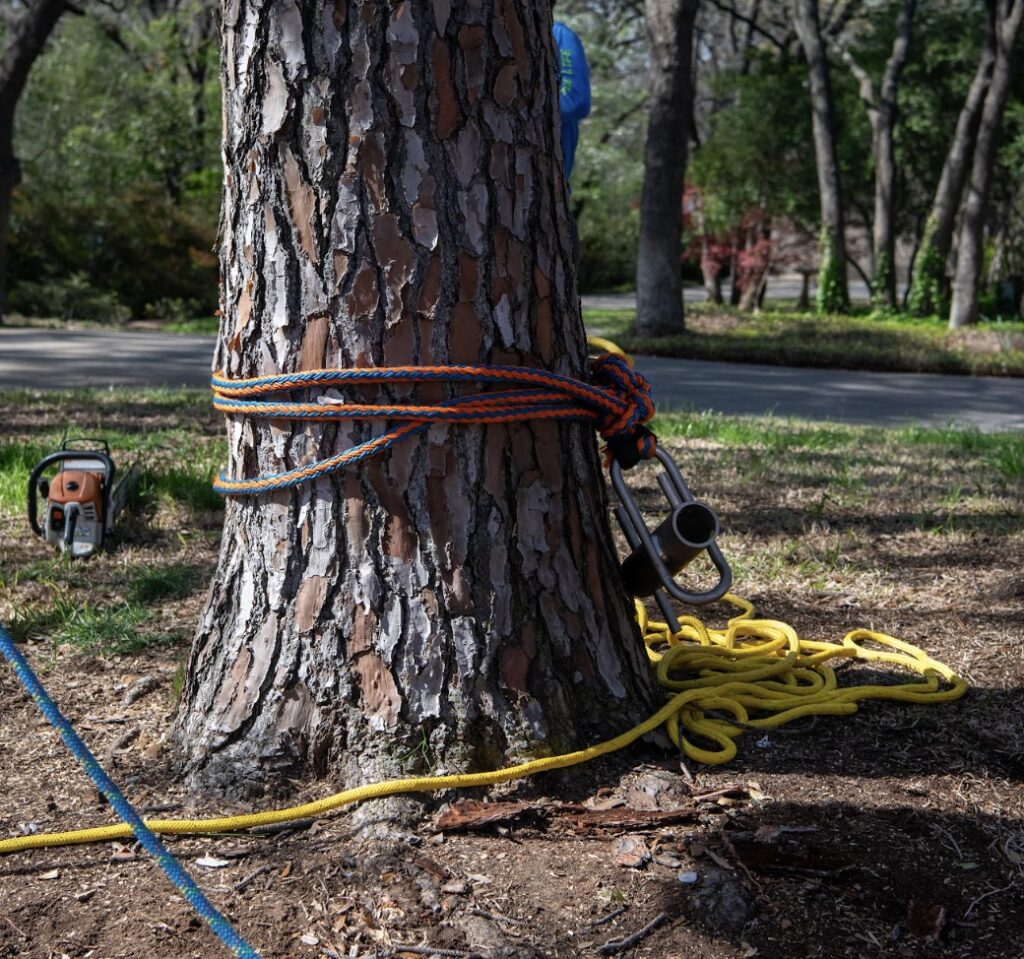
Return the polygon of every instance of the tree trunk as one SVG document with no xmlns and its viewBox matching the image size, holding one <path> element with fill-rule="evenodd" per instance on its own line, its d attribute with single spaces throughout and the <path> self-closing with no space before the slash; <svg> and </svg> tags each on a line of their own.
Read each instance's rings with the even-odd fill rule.
<svg viewBox="0 0 1024 959">
<path fill-rule="evenodd" d="M 352 782 L 411 772 L 414 767 L 491 768 L 510 758 L 558 752 L 626 728 L 648 711 L 652 696 L 646 661 L 620 580 L 607 522 L 603 475 L 590 426 L 552 424 L 435 428 L 351 470 L 279 493 L 229 501 L 218 567 L 194 642 L 174 732 L 191 782 L 228 793 L 257 792 L 263 782 L 310 772 Z M 573 274 L 559 144 L 558 103 L 549 5 L 525 0 L 377 3 L 225 0 L 222 42 L 226 173 L 222 226 L 222 324 L 215 365 L 234 377 L 325 367 L 519 363 L 585 378 L 586 350 Z M 231 476 L 281 471 L 332 454 L 380 433 L 380 428 L 232 420 L 228 427 Z M 440 389 L 419 391 L 418 399 L 443 399 Z M 386 394 L 408 401 L 408 387 Z"/>
<path fill-rule="evenodd" d="M 979 123 L 995 61 L 996 40 L 995 31 L 995 0 L 987 0 L 985 38 L 981 56 L 958 119 L 936 190 L 930 213 L 926 219 L 912 273 L 907 303 L 911 312 L 922 316 L 943 312 L 948 299 L 947 263 L 950 255 L 954 225 L 975 146 Z"/>
<path fill-rule="evenodd" d="M 722 288 L 723 282 L 723 267 L 718 257 L 712 257 L 710 249 L 711 243 L 710 239 L 705 232 L 702 237 L 701 267 L 707 302 L 713 304 L 720 305 L 724 302 Z"/>
<path fill-rule="evenodd" d="M 791 11 L 794 26 L 807 60 L 812 110 L 812 122 L 818 180 L 822 227 L 821 236 L 821 263 L 818 280 L 818 308 L 827 312 L 840 312 L 846 310 L 849 304 L 847 287 L 844 218 L 841 183 L 836 146 L 836 127 L 828 61 L 819 20 L 817 0 L 791 0 Z"/>
<path fill-rule="evenodd" d="M 896 34 L 878 91 L 868 73 L 847 54 L 847 60 L 858 82 L 861 98 L 865 101 L 872 130 L 872 148 L 875 164 L 874 211 L 872 225 L 872 299 L 876 305 L 891 309 L 897 308 L 897 290 L 895 260 L 895 195 L 896 169 L 894 135 L 898 112 L 897 101 L 899 79 L 909 55 L 916 0 L 903 0 L 896 25 Z"/>
<path fill-rule="evenodd" d="M 66 8 L 66 0 L 38 0 L 27 8 L 9 30 L 6 44 L 0 59 L 0 323 L 5 318 L 7 302 L 7 244 L 13 193 L 21 179 L 21 168 L 14 151 L 13 136 L 17 105 L 28 78 L 32 65 L 42 52 L 48 39 Z"/>
<path fill-rule="evenodd" d="M 957 263 L 953 281 L 949 323 L 950 329 L 976 323 L 978 319 L 978 289 L 982 272 L 985 213 L 998 144 L 998 136 L 1014 70 L 1014 51 L 1024 20 L 1024 0 L 997 0 L 997 47 L 991 82 L 985 100 L 977 135 L 970 176 L 967 186 L 957 248 Z"/>
<path fill-rule="evenodd" d="M 682 201 L 693 108 L 693 90 L 691 76 L 693 37 L 698 0 L 646 0 L 645 6 L 650 49 L 650 109 L 646 141 L 637 258 L 637 283 L 638 305 L 636 332 L 642 335 L 666 335 L 680 332 L 684 326 L 681 262 L 682 246 Z"/>
</svg>

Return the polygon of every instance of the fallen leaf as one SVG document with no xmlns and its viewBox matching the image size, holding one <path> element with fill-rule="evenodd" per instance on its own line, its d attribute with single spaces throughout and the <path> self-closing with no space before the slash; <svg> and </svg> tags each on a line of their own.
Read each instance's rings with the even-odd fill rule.
<svg viewBox="0 0 1024 959">
<path fill-rule="evenodd" d="M 306 933 L 300 937 L 300 941 L 304 944 L 313 946 L 319 945 L 320 941 L 318 937 L 310 933 Z"/>
<path fill-rule="evenodd" d="M 42 880 L 53 880 L 58 879 L 60 875 L 59 869 L 54 869 L 38 875 L 38 878 Z"/>
<path fill-rule="evenodd" d="M 907 928 L 912 934 L 935 941 L 941 936 L 946 920 L 947 913 L 945 907 L 936 903 L 931 903 L 921 899 L 912 898 L 908 901 L 907 922 Z"/>
<path fill-rule="evenodd" d="M 208 856 L 204 856 L 196 860 L 196 864 L 205 868 L 222 868 L 229 865 L 229 861 L 224 859 L 220 859 Z"/>
</svg>

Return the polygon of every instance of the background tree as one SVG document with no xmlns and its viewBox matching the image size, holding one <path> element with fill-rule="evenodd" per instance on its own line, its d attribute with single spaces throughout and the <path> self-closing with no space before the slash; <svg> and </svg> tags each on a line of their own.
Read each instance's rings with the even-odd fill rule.
<svg viewBox="0 0 1024 959">
<path fill-rule="evenodd" d="M 509 756 L 566 749 L 632 723 L 650 704 L 649 680 L 606 524 L 603 478 L 592 430 L 578 423 L 433 430 L 360 468 L 278 494 L 229 502 L 219 563 L 193 647 L 176 727 L 179 746 L 193 776 L 227 792 L 258 788 L 270 777 L 315 769 L 350 781 L 404 772 L 401 757 L 412 750 L 450 768 L 495 766 Z M 387 9 L 370 0 L 300 4 L 227 4 L 222 37 L 226 173 L 222 225 L 223 318 L 216 363 L 234 377 L 327 366 L 514 362 L 584 376 L 585 346 L 573 276 L 560 156 L 550 8 L 533 0 L 423 4 L 406 0 Z M 371 435 L 369 427 L 235 422 L 228 428 L 232 473 L 267 473 L 331 454 Z"/>
<path fill-rule="evenodd" d="M 927 218 L 924 223 L 919 248 L 914 262 L 908 299 L 910 310 L 921 316 L 945 311 L 949 297 L 949 281 L 947 277 L 947 263 L 951 251 L 955 219 L 958 212 L 973 154 L 981 115 L 995 60 L 996 35 L 995 28 L 995 0 L 986 0 L 983 21 L 984 36 L 973 77 L 956 120 Z M 967 11 L 959 10 L 954 28 L 960 30 Z M 928 79 L 942 83 L 941 71 Z"/>
<path fill-rule="evenodd" d="M 966 185 L 961 226 L 958 239 L 957 263 L 953 281 L 949 325 L 954 328 L 978 322 L 978 296 L 983 264 L 983 234 L 992 173 L 996 162 L 997 140 L 1007 99 L 1010 91 L 1017 54 L 1016 48 L 1024 20 L 1024 0 L 996 0 L 995 9 L 996 50 L 992 76 L 981 113 L 969 178 Z"/>
<path fill-rule="evenodd" d="M 6 19 L 2 50 L 0 54 L 0 323 L 6 312 L 7 274 L 7 239 L 13 191 L 21 180 L 21 167 L 14 150 L 14 128 L 16 111 L 33 65 L 42 52 L 47 41 L 67 7 L 66 0 L 36 0 L 15 14 L 5 5 L 4 11 Z"/>
<path fill-rule="evenodd" d="M 692 60 L 693 34 L 698 0 L 647 0 L 645 7 L 651 60 L 649 114 L 644 157 L 644 180 L 640 206 L 640 228 L 637 252 L 637 332 L 644 335 L 669 334 L 683 329 L 683 311 L 681 259 L 682 249 L 682 201 L 693 109 Z"/>
<path fill-rule="evenodd" d="M 821 251 L 818 281 L 818 307 L 827 312 L 841 312 L 848 308 L 847 263 L 845 243 L 845 216 L 836 138 L 837 127 L 826 43 L 820 23 L 817 0 L 791 0 L 790 9 L 795 29 L 806 57 L 810 89 L 812 121 L 820 204 L 821 230 Z"/>
<path fill-rule="evenodd" d="M 897 97 L 900 78 L 909 57 L 916 0 L 902 0 L 899 6 L 893 36 L 892 46 L 880 81 L 877 85 L 869 72 L 857 61 L 847 45 L 843 47 L 844 57 L 857 81 L 860 95 L 865 103 L 871 123 L 875 189 L 872 229 L 872 295 L 877 304 L 893 310 L 897 305 L 895 250 L 897 211 L 895 191 L 897 177 L 894 135 L 898 112 Z"/>
<path fill-rule="evenodd" d="M 19 115 L 17 134 L 27 177 L 15 196 L 10 249 L 12 310 L 112 322 L 139 315 L 174 319 L 212 312 L 216 306 L 216 228 L 221 176 L 216 40 L 211 2 L 160 1 L 116 10 L 92 7 L 89 16 L 70 18 L 34 72 Z"/>
</svg>

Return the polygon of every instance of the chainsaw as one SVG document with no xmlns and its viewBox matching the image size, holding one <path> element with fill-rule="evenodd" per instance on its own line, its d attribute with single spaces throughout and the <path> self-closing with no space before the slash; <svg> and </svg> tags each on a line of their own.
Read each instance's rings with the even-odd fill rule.
<svg viewBox="0 0 1024 959">
<path fill-rule="evenodd" d="M 101 549 L 139 476 L 139 470 L 134 464 L 115 485 L 116 469 L 106 441 L 82 438 L 64 441 L 61 449 L 43 458 L 31 472 L 28 485 L 28 515 L 31 526 L 35 533 L 73 558 L 86 558 Z M 45 501 L 44 514 L 40 523 L 38 502 L 40 497 Z M 55 465 L 60 468 L 50 480 L 43 475 Z"/>
</svg>

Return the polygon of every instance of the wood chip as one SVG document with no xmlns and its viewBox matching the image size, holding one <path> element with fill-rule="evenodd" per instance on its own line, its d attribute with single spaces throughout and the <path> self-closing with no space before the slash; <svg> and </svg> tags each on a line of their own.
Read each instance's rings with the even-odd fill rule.
<svg viewBox="0 0 1024 959">
<path fill-rule="evenodd" d="M 131 705 L 140 699 L 157 689 L 159 685 L 159 680 L 154 676 L 147 675 L 142 677 L 134 682 L 125 693 L 121 701 L 121 706 L 126 707 Z"/>
</svg>

